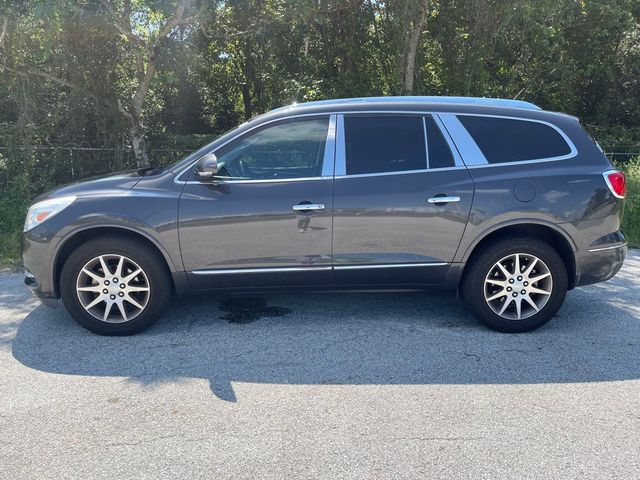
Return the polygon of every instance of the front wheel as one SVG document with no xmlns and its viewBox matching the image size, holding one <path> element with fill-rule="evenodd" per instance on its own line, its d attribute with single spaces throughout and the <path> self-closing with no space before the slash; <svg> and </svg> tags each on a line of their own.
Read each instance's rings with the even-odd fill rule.
<svg viewBox="0 0 640 480">
<path fill-rule="evenodd" d="M 171 293 L 171 285 L 169 275 L 161 258 L 142 243 L 118 237 L 111 237 L 92 240 L 82 245 L 70 255 L 63 267 L 60 280 L 61 295 L 66 308 L 78 323 L 95 333 L 103 335 L 128 335 L 140 332 L 156 321 L 166 307 Z"/>
<path fill-rule="evenodd" d="M 557 312 L 564 301 L 568 284 L 566 268 L 561 258 L 550 245 L 540 240 L 523 237 L 518 237 L 500 241 L 482 251 L 469 265 L 462 284 L 463 294 L 471 310 L 477 318 L 491 328 L 503 332 L 514 333 L 531 331 L 547 323 Z"/>
</svg>

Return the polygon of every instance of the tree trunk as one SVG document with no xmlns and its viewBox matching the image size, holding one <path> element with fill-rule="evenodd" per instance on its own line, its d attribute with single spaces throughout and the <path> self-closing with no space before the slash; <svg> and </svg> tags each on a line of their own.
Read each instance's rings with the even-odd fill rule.
<svg viewBox="0 0 640 480">
<path fill-rule="evenodd" d="M 137 120 L 132 120 L 129 131 L 138 169 L 142 169 L 150 167 L 150 161 L 147 146 L 147 141 L 143 129 Z"/>
<path fill-rule="evenodd" d="M 251 119 L 253 115 L 252 101 L 250 87 L 246 78 L 241 87 L 242 96 L 245 115 L 245 122 Z"/>
<path fill-rule="evenodd" d="M 426 24 L 429 0 L 421 0 L 420 10 L 417 17 L 413 23 L 413 27 L 407 40 L 407 44 L 405 48 L 405 54 L 402 75 L 401 95 L 409 95 L 413 94 L 415 72 L 415 68 L 417 52 L 423 28 Z"/>
</svg>

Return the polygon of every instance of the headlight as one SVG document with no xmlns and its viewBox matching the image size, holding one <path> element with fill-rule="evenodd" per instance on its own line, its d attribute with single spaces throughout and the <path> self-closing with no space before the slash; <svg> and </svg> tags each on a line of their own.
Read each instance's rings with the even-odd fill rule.
<svg viewBox="0 0 640 480">
<path fill-rule="evenodd" d="M 36 203 L 30 207 L 25 221 L 24 232 L 26 232 L 32 229 L 46 220 L 56 215 L 70 205 L 76 200 L 77 196 L 69 196 L 63 197 L 49 199 Z"/>
</svg>

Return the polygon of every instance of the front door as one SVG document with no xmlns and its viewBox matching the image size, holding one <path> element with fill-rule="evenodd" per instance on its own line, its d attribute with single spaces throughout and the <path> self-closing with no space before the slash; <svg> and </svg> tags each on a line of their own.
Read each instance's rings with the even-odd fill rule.
<svg viewBox="0 0 640 480">
<path fill-rule="evenodd" d="M 296 118 L 267 124 L 252 130 L 215 152 L 218 157 L 219 177 L 212 180 L 201 180 L 192 172 L 185 186 L 180 200 L 179 221 L 180 245 L 185 269 L 192 287 L 200 288 L 284 286 L 308 283 L 319 285 L 331 284 L 332 201 L 335 116 Z"/>
<path fill-rule="evenodd" d="M 338 283 L 366 285 L 387 284 L 401 285 L 436 284 L 442 281 L 455 255 L 467 222 L 474 192 L 473 181 L 458 156 L 453 154 L 440 128 L 438 119 L 429 115 L 390 114 L 346 114 L 338 119 L 336 170 L 334 189 L 334 254 L 335 278 Z"/>
</svg>

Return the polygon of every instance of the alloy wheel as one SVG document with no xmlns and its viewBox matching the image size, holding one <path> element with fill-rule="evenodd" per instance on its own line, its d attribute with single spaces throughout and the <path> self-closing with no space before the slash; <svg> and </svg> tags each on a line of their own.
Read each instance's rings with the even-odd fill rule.
<svg viewBox="0 0 640 480">
<path fill-rule="evenodd" d="M 124 256 L 116 254 L 105 254 L 94 258 L 84 265 L 77 277 L 76 290 L 79 301 L 87 312 L 99 320 L 109 323 L 122 323 L 132 320 L 142 313 L 146 307 L 150 297 L 150 285 L 147 275 L 139 265 L 132 260 Z"/>
<path fill-rule="evenodd" d="M 504 257 L 493 265 L 486 276 L 484 284 L 484 299 L 493 312 L 503 318 L 511 320 L 523 320 L 536 314 L 547 304 L 553 289 L 553 278 L 550 270 L 542 260 L 534 255 L 523 253 L 516 253 Z"/>
</svg>

